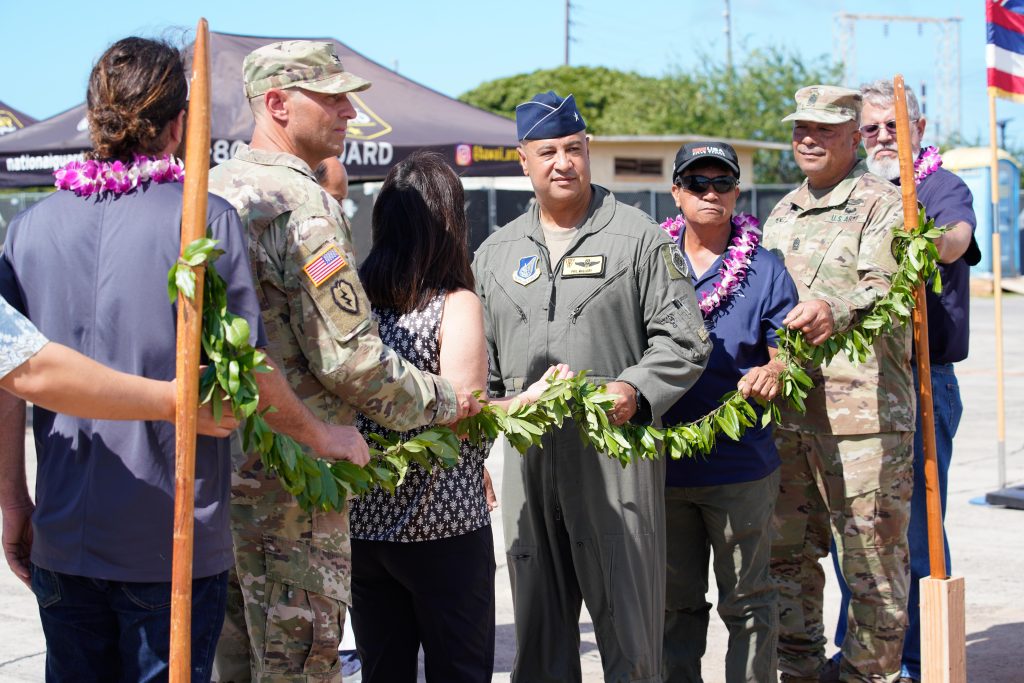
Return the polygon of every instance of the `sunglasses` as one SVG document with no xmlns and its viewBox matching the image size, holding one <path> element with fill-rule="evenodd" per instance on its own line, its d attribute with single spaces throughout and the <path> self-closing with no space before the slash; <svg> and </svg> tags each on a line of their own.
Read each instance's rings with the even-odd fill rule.
<svg viewBox="0 0 1024 683">
<path fill-rule="evenodd" d="M 869 124 L 859 128 L 859 130 L 865 138 L 873 138 L 877 136 L 882 126 L 878 124 Z M 897 126 L 895 120 L 886 121 L 884 125 L 887 131 L 891 136 L 895 136 L 897 131 Z M 909 123 L 916 123 L 919 119 L 911 119 Z"/>
<path fill-rule="evenodd" d="M 705 193 L 710 186 L 719 194 L 727 193 L 737 186 L 740 182 L 735 177 L 729 176 L 719 176 L 714 178 L 710 178 L 701 175 L 679 176 L 677 181 L 680 186 L 689 191 L 697 193 Z"/>
</svg>

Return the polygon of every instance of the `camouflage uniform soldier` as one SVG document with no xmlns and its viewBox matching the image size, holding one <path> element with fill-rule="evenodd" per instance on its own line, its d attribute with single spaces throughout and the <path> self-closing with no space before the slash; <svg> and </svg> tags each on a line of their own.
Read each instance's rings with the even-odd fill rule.
<svg viewBox="0 0 1024 683">
<path fill-rule="evenodd" d="M 780 493 L 775 512 L 776 537 L 772 551 L 772 572 L 779 586 L 781 626 L 779 648 L 782 682 L 816 682 L 825 660 L 822 606 L 824 575 L 817 561 L 828 553 L 831 523 L 843 573 L 853 593 L 848 619 L 849 631 L 843 645 L 842 681 L 893 681 L 899 676 L 902 641 L 907 620 L 908 554 L 906 534 L 912 485 L 912 445 L 916 403 L 911 379 L 909 330 L 902 329 L 875 342 L 869 361 L 855 367 L 842 354 L 826 366 L 810 369 L 815 385 L 808 399 L 806 416 L 787 411 L 776 438 L 782 461 Z M 842 88 L 815 85 L 796 92 L 797 112 L 783 119 L 794 121 L 792 150 L 808 181 L 781 200 L 765 223 L 764 245 L 782 258 L 797 284 L 801 302 L 783 321 L 788 327 L 802 330 L 811 344 L 820 344 L 833 334 L 850 328 L 887 292 L 896 264 L 892 254 L 892 229 L 901 223 L 901 197 L 890 183 L 871 174 L 857 161 L 859 92 Z"/>
<path fill-rule="evenodd" d="M 367 89 L 370 83 L 344 70 L 330 42 L 289 41 L 268 45 L 248 54 L 243 65 L 244 86 L 257 120 L 252 143 L 211 173 L 210 189 L 233 203 L 248 230 L 250 257 L 269 341 L 268 350 L 279 362 L 295 392 L 318 417 L 334 423 L 352 424 L 358 411 L 391 429 L 406 430 L 433 422 L 448 423 L 465 415 L 475 400 L 463 393 L 458 397 L 448 381 L 420 371 L 382 344 L 370 315 L 370 307 L 355 270 L 350 230 L 338 203 L 317 185 L 312 169 L 322 158 L 341 154 L 347 122 L 356 114 L 345 93 Z M 266 476 L 255 454 L 237 457 L 232 490 L 232 521 L 238 582 L 229 587 L 227 618 L 217 653 L 216 678 L 221 681 L 252 680 L 283 682 L 341 682 L 338 652 L 349 595 L 350 551 L 348 511 L 305 513 L 273 477 Z"/>
</svg>

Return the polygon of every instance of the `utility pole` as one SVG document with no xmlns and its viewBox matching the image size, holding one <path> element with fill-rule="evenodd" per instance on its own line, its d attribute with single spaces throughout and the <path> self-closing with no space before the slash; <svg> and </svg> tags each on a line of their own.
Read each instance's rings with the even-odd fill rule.
<svg viewBox="0 0 1024 683">
<path fill-rule="evenodd" d="M 569 55 L 570 31 L 571 19 L 570 21 L 571 4 L 570 0 L 565 0 L 565 7 L 564 38 L 564 65 L 569 66 L 570 57 Z"/>
<path fill-rule="evenodd" d="M 725 8 L 723 13 L 724 23 L 724 30 L 726 46 L 726 62 L 728 71 L 731 72 L 733 68 L 733 61 L 731 37 L 731 23 L 730 0 L 724 0 Z"/>
<path fill-rule="evenodd" d="M 1005 133 L 1006 127 L 1014 118 L 1008 118 L 1006 119 L 1002 119 L 997 121 L 997 125 L 999 129 L 999 139 L 1001 148 L 1005 149 Z"/>
</svg>

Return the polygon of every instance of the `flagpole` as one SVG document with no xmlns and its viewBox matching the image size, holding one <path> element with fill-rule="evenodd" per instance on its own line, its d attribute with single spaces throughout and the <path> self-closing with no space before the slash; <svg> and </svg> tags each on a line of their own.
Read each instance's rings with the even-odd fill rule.
<svg viewBox="0 0 1024 683">
<path fill-rule="evenodd" d="M 999 228 L 999 184 L 996 112 L 996 97 L 993 89 L 989 87 L 989 111 L 991 160 L 990 169 L 992 228 L 991 253 L 992 262 L 995 324 L 997 402 L 996 410 L 997 422 L 997 455 L 998 489 L 1004 489 L 1006 485 L 1005 423 L 1002 310 L 1001 262 L 1002 258 L 1001 239 Z"/>
</svg>

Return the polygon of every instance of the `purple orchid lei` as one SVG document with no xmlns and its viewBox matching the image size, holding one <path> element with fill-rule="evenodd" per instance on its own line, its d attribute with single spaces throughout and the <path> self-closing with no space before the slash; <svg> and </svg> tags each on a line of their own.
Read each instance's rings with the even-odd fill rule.
<svg viewBox="0 0 1024 683">
<path fill-rule="evenodd" d="M 712 287 L 711 292 L 703 292 L 698 302 L 702 314 L 707 317 L 738 289 L 745 279 L 753 255 L 759 243 L 759 222 L 752 214 L 740 213 L 732 217 L 733 233 L 719 272 L 719 279 Z M 660 225 L 672 239 L 681 244 L 681 237 L 685 227 L 685 218 L 680 214 L 673 218 L 668 218 Z"/>
<path fill-rule="evenodd" d="M 133 155 L 133 161 L 127 164 L 118 160 L 112 162 L 96 160 L 73 161 L 54 171 L 55 185 L 58 189 L 72 191 L 79 196 L 88 196 L 102 192 L 111 192 L 118 195 L 129 192 L 143 183 L 152 182 L 158 183 L 181 182 L 184 177 L 184 166 L 180 160 L 171 155 L 154 158 L 141 155 Z"/>
<path fill-rule="evenodd" d="M 926 147 L 914 164 L 915 178 L 915 184 L 919 184 L 927 177 L 939 169 L 942 164 L 942 159 L 936 146 L 932 146 Z"/>
</svg>

